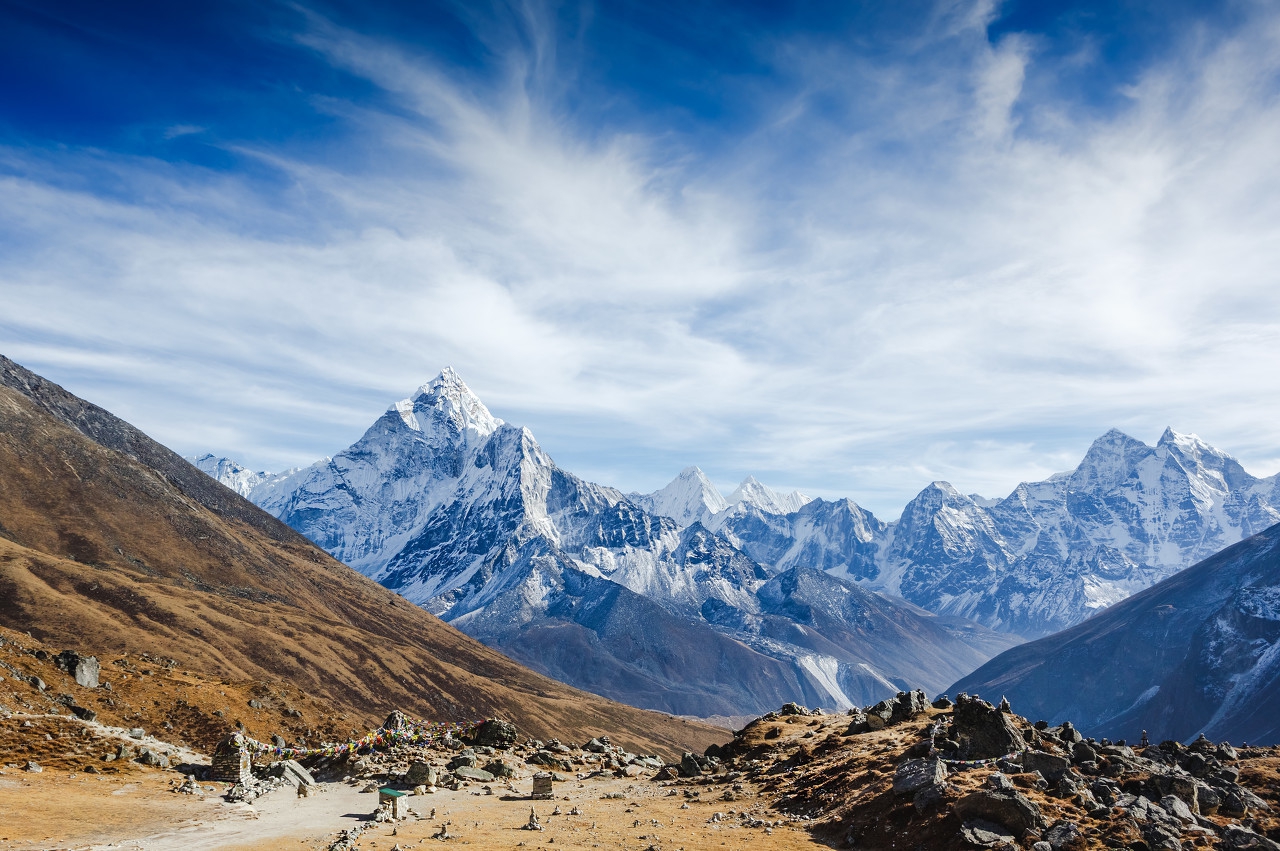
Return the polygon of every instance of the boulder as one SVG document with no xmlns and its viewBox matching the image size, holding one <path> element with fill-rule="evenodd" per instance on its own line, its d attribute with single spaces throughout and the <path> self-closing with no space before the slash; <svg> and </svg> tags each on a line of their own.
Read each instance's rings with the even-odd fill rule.
<svg viewBox="0 0 1280 851">
<path fill-rule="evenodd" d="M 785 716 L 800 716 L 809 714 L 808 709 L 799 705 L 793 701 L 780 707 L 779 714 Z"/>
<path fill-rule="evenodd" d="M 913 799 L 913 805 L 918 813 L 923 813 L 931 807 L 941 804 L 945 797 L 948 786 L 944 783 L 935 783 L 921 788 L 916 793 Z"/>
<path fill-rule="evenodd" d="M 145 747 L 140 750 L 134 762 L 151 767 L 162 768 L 170 768 L 170 760 L 164 755 Z"/>
<path fill-rule="evenodd" d="M 679 768 L 679 772 L 681 777 L 700 777 L 703 769 L 692 752 L 687 752 L 683 754 Z"/>
<path fill-rule="evenodd" d="M 493 718 L 485 721 L 478 726 L 473 735 L 474 745 L 504 749 L 514 745 L 518 738 L 518 731 L 515 725 L 504 720 Z"/>
<path fill-rule="evenodd" d="M 492 760 L 485 765 L 483 770 L 499 778 L 511 778 L 515 776 L 515 771 L 513 767 L 501 760 Z"/>
<path fill-rule="evenodd" d="M 412 720 L 407 714 L 397 709 L 391 712 L 383 722 L 381 729 L 388 731 L 398 731 L 407 729 L 412 726 Z"/>
<path fill-rule="evenodd" d="M 285 760 L 272 764 L 269 771 L 270 776 L 281 778 L 291 785 L 297 787 L 315 785 L 316 781 L 307 769 L 295 760 Z"/>
<path fill-rule="evenodd" d="M 96 720 L 96 713 L 94 710 L 76 705 L 69 706 L 71 712 L 78 718 L 87 722 L 92 722 Z"/>
<path fill-rule="evenodd" d="M 411 786 L 433 786 L 438 785 L 438 773 L 436 767 L 424 761 L 414 761 L 404 776 L 404 782 Z"/>
<path fill-rule="evenodd" d="M 977 818 L 966 820 L 962 826 L 962 835 L 968 844 L 980 847 L 1007 847 L 1015 844 L 1016 839 L 1005 826 L 982 819 Z"/>
<path fill-rule="evenodd" d="M 1242 825 L 1236 824 L 1230 824 L 1222 831 L 1222 848 L 1232 851 L 1247 849 L 1251 851 L 1280 851 L 1280 845 Z"/>
<path fill-rule="evenodd" d="M 1064 757 L 1037 750 L 1029 750 L 1021 753 L 1021 763 L 1025 772 L 1037 771 L 1049 781 L 1054 784 L 1070 767 L 1070 761 Z"/>
<path fill-rule="evenodd" d="M 1043 834 L 1043 841 L 1047 842 L 1053 851 L 1063 851 L 1083 847 L 1085 840 L 1077 824 L 1066 820 L 1058 820 Z"/>
<path fill-rule="evenodd" d="M 79 686 L 90 688 L 97 688 L 99 684 L 100 665 L 95 656 L 85 656 L 70 650 L 65 650 L 53 659 L 59 668 L 73 677 Z"/>
<path fill-rule="evenodd" d="M 953 721 L 949 737 L 959 742 L 965 759 L 989 759 L 1019 752 L 1025 748 L 1025 741 L 1021 733 L 1015 725 L 1010 714 L 1001 712 L 988 702 L 962 694 L 957 699 L 953 714 Z"/>
<path fill-rule="evenodd" d="M 453 774 L 460 779 L 464 779 L 487 783 L 495 781 L 495 775 L 482 769 L 464 766 L 454 769 Z"/>
<path fill-rule="evenodd" d="M 947 769 L 939 759 L 909 759 L 899 764 L 895 773 L 893 784 L 893 793 L 900 795 L 913 795 L 923 788 L 943 782 L 947 775 Z"/>
<path fill-rule="evenodd" d="M 1013 791 L 976 790 L 964 796 L 957 801 L 954 808 L 956 815 L 963 820 L 982 819 L 1002 825 L 1019 837 L 1028 831 L 1042 830 L 1047 823 L 1038 806 L 1019 792 Z"/>
<path fill-rule="evenodd" d="M 546 750 L 540 750 L 525 759 L 527 764 L 538 765 L 556 769 L 567 772 L 572 772 L 573 769 L 571 763 Z"/>
</svg>

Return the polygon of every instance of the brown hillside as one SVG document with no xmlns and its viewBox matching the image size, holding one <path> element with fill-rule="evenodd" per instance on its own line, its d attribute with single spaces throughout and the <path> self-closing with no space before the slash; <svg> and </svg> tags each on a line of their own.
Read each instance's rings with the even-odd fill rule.
<svg viewBox="0 0 1280 851">
<path fill-rule="evenodd" d="M 49 644 L 96 654 L 147 653 L 176 660 L 180 668 L 230 680 L 286 683 L 352 717 L 353 726 L 375 725 L 393 707 L 426 718 L 461 719 L 498 715 L 536 736 L 608 734 L 636 749 L 669 754 L 727 738 L 722 730 L 616 704 L 537 675 L 466 636 L 328 556 L 305 539 L 119 419 L 0 357 L 0 625 L 31 634 Z"/>
</svg>

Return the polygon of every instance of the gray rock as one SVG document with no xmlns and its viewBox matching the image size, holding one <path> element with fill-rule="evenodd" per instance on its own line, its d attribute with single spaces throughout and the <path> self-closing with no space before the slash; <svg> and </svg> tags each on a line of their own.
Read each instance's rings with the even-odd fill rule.
<svg viewBox="0 0 1280 851">
<path fill-rule="evenodd" d="M 25 771 L 33 773 L 42 773 L 44 768 L 34 761 L 28 761 L 24 769 Z"/>
<path fill-rule="evenodd" d="M 484 766 L 483 770 L 488 772 L 499 778 L 510 778 L 515 776 L 515 771 L 513 767 L 501 760 L 492 760 Z"/>
<path fill-rule="evenodd" d="M 1001 712 L 991 704 L 974 697 L 963 694 L 957 696 L 950 737 L 959 743 L 964 759 L 988 759 L 1022 751 L 1025 746 L 1025 739 L 1015 725 L 1010 714 Z"/>
<path fill-rule="evenodd" d="M 248 702 L 248 707 L 259 710 L 264 708 L 264 704 L 260 700 L 254 699 L 250 699 Z"/>
<path fill-rule="evenodd" d="M 454 756 L 448 764 L 448 768 L 452 770 L 463 767 L 471 768 L 476 766 L 478 761 L 477 756 L 474 751 L 469 749 L 461 752 Z"/>
<path fill-rule="evenodd" d="M 472 767 L 463 766 L 454 769 L 453 775 L 461 779 L 473 780 L 480 782 L 493 782 L 495 779 L 495 775 L 485 770 Z"/>
<path fill-rule="evenodd" d="M 391 711 L 383 723 L 381 729 L 389 731 L 397 731 L 406 729 L 412 726 L 412 719 L 405 713 L 397 709 Z M 291 710 L 284 713 L 287 715 L 297 710 Z"/>
<path fill-rule="evenodd" d="M 1074 727 L 1070 721 L 1065 721 L 1055 732 L 1058 738 L 1068 745 L 1078 743 L 1083 741 L 1083 736 Z"/>
<path fill-rule="evenodd" d="M 92 722 L 96 720 L 96 712 L 91 709 L 73 704 L 70 708 L 72 713 L 82 720 L 88 722 Z"/>
<path fill-rule="evenodd" d="M 1015 787 L 1011 779 L 1006 775 L 1001 772 L 996 772 L 989 776 L 986 781 L 988 787 L 997 791 L 1014 791 Z"/>
<path fill-rule="evenodd" d="M 486 719 L 476 730 L 473 737 L 475 745 L 505 749 L 514 745 L 518 738 L 518 731 L 515 725 L 502 719 Z"/>
<path fill-rule="evenodd" d="M 914 794 L 923 788 L 943 782 L 947 775 L 947 769 L 939 759 L 909 759 L 899 764 L 895 773 L 893 784 L 894 793 L 900 795 Z"/>
<path fill-rule="evenodd" d="M 1196 785 L 1196 797 L 1197 811 L 1203 815 L 1211 815 L 1216 813 L 1222 801 L 1221 795 L 1212 787 L 1206 784 L 1201 783 Z"/>
<path fill-rule="evenodd" d="M 1038 806 L 1019 792 L 1000 792 L 988 790 L 976 790 L 966 795 L 956 802 L 954 809 L 957 816 L 963 820 L 980 819 L 992 821 L 1005 826 L 1020 836 L 1028 830 L 1041 830 L 1048 824 Z"/>
<path fill-rule="evenodd" d="M 1072 747 L 1072 758 L 1074 762 L 1081 763 L 1087 763 L 1096 762 L 1097 758 L 1097 752 L 1088 744 L 1084 742 L 1077 742 Z"/>
<path fill-rule="evenodd" d="M 428 763 L 421 761 L 415 761 L 410 766 L 404 777 L 405 782 L 412 786 L 432 786 L 437 785 L 438 779 L 437 769 Z"/>
<path fill-rule="evenodd" d="M 1083 843 L 1084 838 L 1075 822 L 1064 820 L 1058 820 L 1044 834 L 1044 839 L 1053 851 L 1060 851 L 1077 847 Z"/>
<path fill-rule="evenodd" d="M 1021 763 L 1025 771 L 1038 771 L 1050 782 L 1055 783 L 1070 768 L 1070 762 L 1066 758 L 1042 751 L 1028 750 L 1021 754 Z"/>
<path fill-rule="evenodd" d="M 148 748 L 142 748 L 134 761 L 140 764 L 152 767 L 161 768 L 170 768 L 170 761 L 166 756 Z"/>
<path fill-rule="evenodd" d="M 1172 816 L 1185 824 L 1193 824 L 1196 822 L 1195 815 L 1184 801 L 1174 795 L 1170 794 L 1163 797 L 1160 802 L 1161 807 Z"/>
<path fill-rule="evenodd" d="M 698 777 L 702 775 L 702 770 L 693 753 L 687 752 L 683 754 L 679 768 L 679 772 L 682 777 Z"/>
<path fill-rule="evenodd" d="M 55 663 L 59 668 L 73 677 L 79 686 L 90 688 L 97 688 L 99 684 L 100 665 L 95 656 L 85 656 L 70 650 L 65 650 L 55 658 Z"/>
<path fill-rule="evenodd" d="M 534 765 L 541 765 L 549 768 L 553 768 L 568 772 L 572 772 L 572 765 L 567 761 L 546 750 L 539 750 L 526 759 L 526 763 Z"/>
<path fill-rule="evenodd" d="M 924 787 L 918 790 L 913 799 L 913 805 L 918 813 L 923 813 L 931 807 L 938 805 L 944 800 L 948 788 L 945 783 L 936 783 Z"/>
<path fill-rule="evenodd" d="M 1243 825 L 1231 824 L 1222 831 L 1222 848 L 1234 850 L 1239 849 L 1247 849 L 1261 851 L 1280 851 L 1280 844 L 1256 833 Z"/>
<path fill-rule="evenodd" d="M 1015 843 L 1015 838 L 1005 826 L 982 819 L 977 818 L 964 821 L 962 828 L 962 835 L 971 844 L 984 847 L 1006 846 Z"/>
<path fill-rule="evenodd" d="M 295 760 L 283 760 L 272 765 L 270 771 L 271 776 L 278 777 L 295 787 L 315 785 L 316 781 L 307 769 Z"/>
</svg>

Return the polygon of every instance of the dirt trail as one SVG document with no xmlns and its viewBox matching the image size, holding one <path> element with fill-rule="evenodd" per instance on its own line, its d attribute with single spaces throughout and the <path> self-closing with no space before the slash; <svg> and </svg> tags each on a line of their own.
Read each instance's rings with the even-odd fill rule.
<svg viewBox="0 0 1280 851">
<path fill-rule="evenodd" d="M 264 851 L 280 848 L 326 850 L 340 831 L 369 822 L 378 797 L 343 784 L 324 784 L 321 794 L 300 799 L 287 787 L 248 805 L 231 805 L 210 794 L 203 800 L 169 791 L 172 773 L 154 772 L 125 779 L 12 774 L 0 775 L 0 851 L 64 849 L 71 851 Z M 724 849 L 750 848 L 771 851 L 820 848 L 801 824 L 778 824 L 769 828 L 744 826 L 734 815 L 747 809 L 760 818 L 778 818 L 764 809 L 764 799 L 748 795 L 735 802 L 722 800 L 726 787 L 705 787 L 695 799 L 655 783 L 630 779 L 591 780 L 557 783 L 556 799 L 533 801 L 495 786 L 491 796 L 475 786 L 411 798 L 411 809 L 421 816 L 394 824 L 375 824 L 363 833 L 354 847 L 376 851 L 422 847 L 446 825 L 452 844 L 490 849 L 547 846 L 564 849 L 618 848 L 639 851 L 649 848 Z M 538 814 L 544 831 L 524 831 L 532 807 Z M 55 801 L 60 805 L 32 807 L 32 803 Z"/>
</svg>

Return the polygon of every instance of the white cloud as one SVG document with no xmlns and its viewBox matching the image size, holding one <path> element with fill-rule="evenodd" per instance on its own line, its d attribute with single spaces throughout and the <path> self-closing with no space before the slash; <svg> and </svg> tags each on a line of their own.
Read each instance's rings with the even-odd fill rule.
<svg viewBox="0 0 1280 851">
<path fill-rule="evenodd" d="M 549 69 L 557 47 L 545 23 L 499 84 L 482 85 L 388 45 L 314 19 L 300 39 L 335 65 L 370 80 L 399 99 L 395 113 L 336 101 L 324 106 L 361 134 L 361 165 L 342 168 L 267 148 L 243 151 L 288 176 L 283 196 L 270 198 L 248 180 L 93 152 L 6 152 L 0 221 L 3 351 L 129 418 L 181 451 L 232 451 L 256 466 L 296 465 L 344 447 L 381 409 L 448 363 L 457 367 L 501 417 L 528 425 L 569 469 L 628 489 L 656 487 L 689 462 L 728 482 L 752 471 L 778 486 L 857 498 L 889 516 L 932 478 L 991 495 L 1074 462 L 1093 436 L 1116 424 L 1149 441 L 1167 424 L 1203 435 L 1265 474 L 1280 464 L 1275 360 L 1280 324 L 1280 116 L 1277 17 L 1266 11 L 1228 38 L 1194 38 L 1130 89 L 1130 107 L 1100 117 L 1052 100 L 1027 101 L 1025 81 L 1039 60 L 1034 43 L 1014 34 L 990 45 L 983 30 L 995 6 L 957 4 L 895 59 L 872 62 L 849 46 L 776 45 L 770 52 L 782 84 L 758 93 L 759 130 L 708 155 L 657 127 L 650 136 L 586 133 L 559 110 Z M 110 197 L 56 172 L 111 175 L 136 190 L 128 198 Z"/>
</svg>

